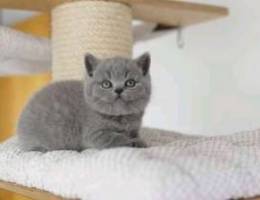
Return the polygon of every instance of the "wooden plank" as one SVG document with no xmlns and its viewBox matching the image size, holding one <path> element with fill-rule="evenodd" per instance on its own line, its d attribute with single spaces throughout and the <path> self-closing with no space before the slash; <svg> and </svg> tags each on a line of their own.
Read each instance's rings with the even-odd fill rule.
<svg viewBox="0 0 260 200">
<path fill-rule="evenodd" d="M 228 9 L 224 7 L 210 5 L 204 4 L 192 3 L 184 1 L 164 0 L 110 0 L 112 1 L 124 3 L 129 4 L 133 7 L 133 14 L 136 19 L 153 22 L 160 23 L 167 25 L 181 25 L 186 26 L 216 19 L 220 17 L 228 16 Z M 76 0 L 0 0 L 0 8 L 8 8 L 21 9 L 42 11 L 46 11 L 62 3 L 74 1 Z"/>
<path fill-rule="evenodd" d="M 50 3 L 49 5 L 48 0 L 0 0 L 0 8 L 15 9 L 27 10 L 40 11 L 48 10 L 50 7 Z"/>
<path fill-rule="evenodd" d="M 228 15 L 228 9 L 223 7 L 213 6 L 201 4 L 184 2 L 185 1 L 169 1 L 153 0 L 149 0 L 152 3 L 144 2 L 148 0 L 143 0 L 142 3 L 132 3 L 134 16 L 136 19 L 140 19 L 144 21 L 157 22 L 167 25 L 177 26 L 181 25 L 182 26 L 187 26 L 200 23 L 217 19 Z M 131 1 L 137 1 L 133 0 Z"/>
<path fill-rule="evenodd" d="M 1 189 L 18 194 L 35 200 L 65 200 L 64 198 L 57 196 L 48 192 L 44 191 L 34 188 L 30 188 L 18 185 L 17 184 L 0 181 L 0 189 Z"/>
<path fill-rule="evenodd" d="M 33 188 L 30 188 L 18 185 L 17 184 L 0 181 L 0 190 L 2 189 L 7 191 L 15 193 L 26 197 L 30 198 L 34 200 L 69 200 L 52 194 L 48 192 Z M 238 200 L 260 200 L 260 197 L 255 197 L 251 198 L 247 198 L 237 199 Z"/>
</svg>

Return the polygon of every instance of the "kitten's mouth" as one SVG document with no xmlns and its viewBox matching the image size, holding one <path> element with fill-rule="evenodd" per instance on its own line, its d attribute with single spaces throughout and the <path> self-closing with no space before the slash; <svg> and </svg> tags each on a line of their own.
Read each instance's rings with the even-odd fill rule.
<svg viewBox="0 0 260 200">
<path fill-rule="evenodd" d="M 122 95 L 118 95 L 116 96 L 114 101 L 117 102 L 125 103 L 125 100 L 123 96 Z"/>
<path fill-rule="evenodd" d="M 117 95 L 115 99 L 116 100 L 122 100 L 122 96 L 121 95 Z"/>
</svg>

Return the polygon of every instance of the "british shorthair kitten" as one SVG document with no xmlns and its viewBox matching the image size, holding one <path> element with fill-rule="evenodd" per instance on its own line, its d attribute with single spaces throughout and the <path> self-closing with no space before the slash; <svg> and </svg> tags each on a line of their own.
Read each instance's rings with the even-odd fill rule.
<svg viewBox="0 0 260 200">
<path fill-rule="evenodd" d="M 151 83 L 149 71 L 150 63 L 150 55 L 147 53 L 136 59 L 130 59 L 118 57 L 107 59 L 99 59 L 88 53 L 85 57 L 86 78 L 82 81 L 74 80 L 55 82 L 50 84 L 42 89 L 33 96 L 25 107 L 20 117 L 17 128 L 18 138 L 22 148 L 26 151 L 43 151 L 41 152 L 56 150 L 75 150 L 79 151 L 90 148 L 102 149 L 125 146 L 140 147 L 146 147 L 145 143 L 139 138 L 139 131 L 145 109 L 149 101 L 151 93 Z"/>
</svg>

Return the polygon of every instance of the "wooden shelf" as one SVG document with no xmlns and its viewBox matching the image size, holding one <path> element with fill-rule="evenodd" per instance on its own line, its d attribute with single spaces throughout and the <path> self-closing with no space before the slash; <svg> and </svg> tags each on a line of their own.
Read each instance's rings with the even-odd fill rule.
<svg viewBox="0 0 260 200">
<path fill-rule="evenodd" d="M 70 200 L 60 197 L 56 196 L 48 192 L 42 191 L 34 188 L 30 188 L 11 183 L 5 182 L 0 181 L 0 189 L 7 190 L 5 191 L 13 192 L 32 199 L 33 200 Z M 257 197 L 253 198 L 247 198 L 245 199 L 243 198 L 239 200 L 260 200 L 260 197 Z"/>
<path fill-rule="evenodd" d="M 34 200 L 68 200 L 61 197 L 57 196 L 45 191 L 39 190 L 34 188 L 30 188 L 26 187 L 11 183 L 0 181 L 0 189 L 7 190 L 5 191 L 13 192 L 22 196 L 30 198 Z"/>
<path fill-rule="evenodd" d="M 133 12 L 134 18 L 145 21 L 154 22 L 163 24 L 176 26 L 177 25 L 187 26 L 220 18 L 228 15 L 228 9 L 224 7 L 202 4 L 186 2 L 187 1 L 161 0 L 110 0 L 113 1 L 120 2 L 124 3 L 129 4 L 133 7 Z M 0 0 L 0 8 L 19 9 L 41 11 L 48 11 L 53 7 L 65 2 L 76 1 L 74 0 Z"/>
</svg>

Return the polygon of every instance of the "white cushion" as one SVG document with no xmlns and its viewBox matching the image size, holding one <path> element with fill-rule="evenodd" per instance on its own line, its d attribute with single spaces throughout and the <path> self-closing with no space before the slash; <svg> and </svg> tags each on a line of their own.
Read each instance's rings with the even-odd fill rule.
<svg viewBox="0 0 260 200">
<path fill-rule="evenodd" d="M 188 136 L 166 131 L 150 129 L 144 129 L 141 136 L 152 146 L 146 149 L 126 148 L 118 148 L 99 151 L 90 149 L 80 153 L 71 151 L 57 151 L 45 153 L 35 152 L 22 152 L 19 148 L 15 137 L 0 145 L 0 180 L 14 182 L 26 186 L 39 188 L 69 198 L 79 198 L 83 200 L 134 200 L 201 200 L 206 199 L 219 200 L 242 197 L 250 197 L 260 194 L 260 130 L 238 133 L 230 136 L 204 137 Z"/>
</svg>

